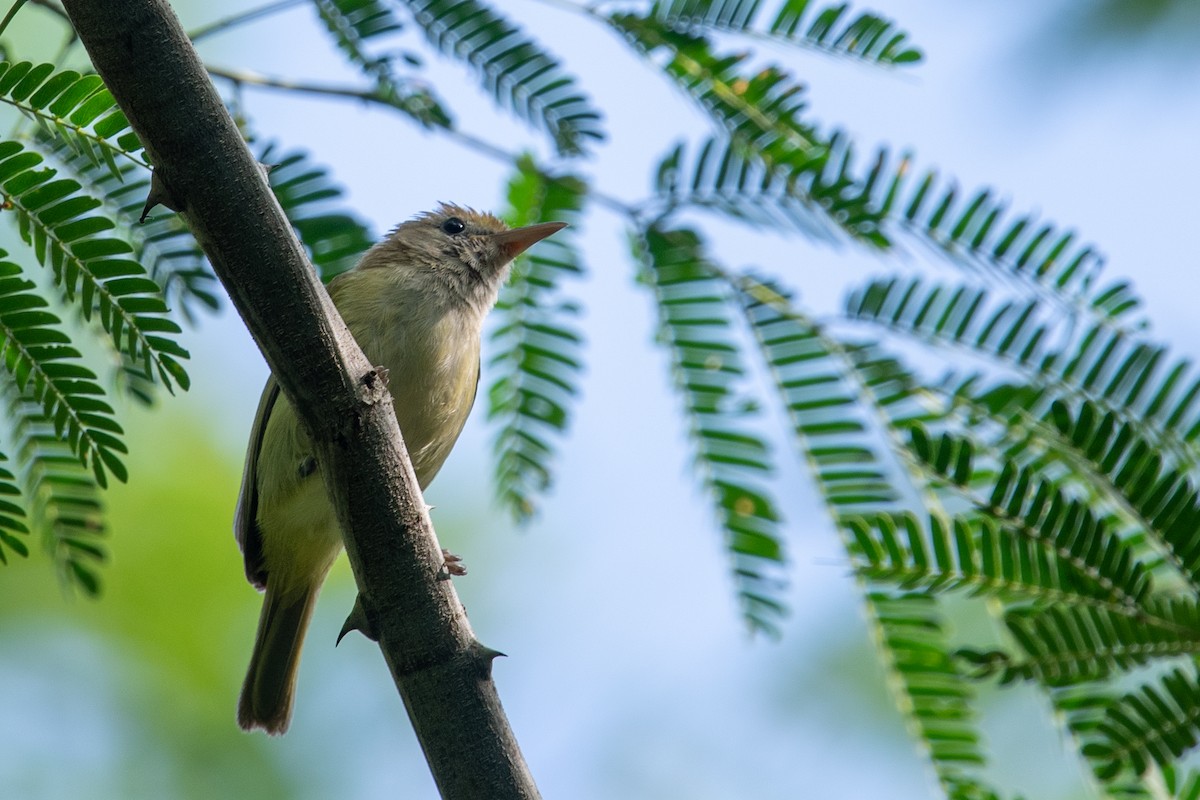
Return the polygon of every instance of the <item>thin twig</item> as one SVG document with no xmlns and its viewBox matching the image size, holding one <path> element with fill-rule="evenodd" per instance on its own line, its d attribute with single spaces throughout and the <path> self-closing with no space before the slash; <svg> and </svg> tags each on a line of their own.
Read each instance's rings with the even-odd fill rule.
<svg viewBox="0 0 1200 800">
<path fill-rule="evenodd" d="M 0 20 L 0 35 L 2 35 L 5 30 L 20 9 L 28 0 L 15 0 L 15 2 L 3 19 L 4 20 Z"/>
<path fill-rule="evenodd" d="M 396 110 L 396 106 L 374 89 L 297 80 L 267 75 L 247 70 L 224 68 L 207 64 L 209 75 L 229 81 L 236 86 L 248 85 L 263 88 L 347 100 L 355 100 Z M 506 164 L 515 164 L 519 159 L 519 154 L 505 149 L 473 134 L 454 128 L 438 128 L 437 130 L 448 139 L 496 161 Z M 638 218 L 638 208 L 617 198 L 589 188 L 588 195 L 596 204 L 622 216 L 634 219 Z M 543 173 L 544 178 L 553 180 L 555 176 Z"/>
<path fill-rule="evenodd" d="M 78 37 L 64 9 L 59 5 L 51 0 L 31 0 L 32 4 L 43 8 L 60 17 L 62 21 L 66 22 L 68 33 L 53 61 L 56 68 L 61 67 L 65 62 L 72 48 L 78 41 Z M 26 115 L 19 115 L 14 123 L 10 136 L 16 138 L 21 135 L 26 126 L 33 123 Z M 10 14 L 10 18 L 25 0 L 18 0 Z M 7 17 L 4 25 L 0 25 L 0 33 L 7 22 Z"/>
<path fill-rule="evenodd" d="M 306 5 L 308 0 L 278 0 L 274 2 L 233 15 L 196 28 L 188 34 L 193 43 L 197 42 L 206 37 L 220 33 L 246 23 L 301 5 Z"/>
</svg>

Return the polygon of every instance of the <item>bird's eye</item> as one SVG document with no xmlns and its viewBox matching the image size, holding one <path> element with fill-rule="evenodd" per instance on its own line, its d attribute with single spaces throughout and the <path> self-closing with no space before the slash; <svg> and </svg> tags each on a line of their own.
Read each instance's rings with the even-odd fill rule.
<svg viewBox="0 0 1200 800">
<path fill-rule="evenodd" d="M 440 229 L 447 234 L 454 235 L 461 233 L 466 227 L 464 222 L 460 219 L 456 217 L 451 217 L 443 222 Z"/>
</svg>

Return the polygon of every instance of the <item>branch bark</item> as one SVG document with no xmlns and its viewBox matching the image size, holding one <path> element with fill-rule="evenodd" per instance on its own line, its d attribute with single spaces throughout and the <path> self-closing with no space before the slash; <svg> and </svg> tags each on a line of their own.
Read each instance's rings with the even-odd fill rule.
<svg viewBox="0 0 1200 800">
<path fill-rule="evenodd" d="M 401 437 L 384 380 L 365 359 L 319 282 L 290 226 L 166 0 L 64 0 L 65 7 L 96 68 L 131 123 L 281 385 L 310 432 L 344 535 L 346 548 L 366 608 L 377 629 L 382 649 L 443 798 L 537 798 L 538 794 L 501 707 L 490 672 L 494 653 L 477 642 L 450 581 L 437 580 L 443 559 Z"/>
</svg>

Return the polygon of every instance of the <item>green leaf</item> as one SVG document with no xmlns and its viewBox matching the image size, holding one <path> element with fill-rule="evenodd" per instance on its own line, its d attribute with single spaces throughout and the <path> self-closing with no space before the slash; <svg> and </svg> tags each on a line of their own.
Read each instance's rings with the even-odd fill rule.
<svg viewBox="0 0 1200 800">
<path fill-rule="evenodd" d="M 7 404 L 5 418 L 14 447 L 22 493 L 28 504 L 30 529 L 42 537 L 46 551 L 53 560 L 64 583 L 93 596 L 100 592 L 97 568 L 105 555 L 99 540 L 105 534 L 104 511 L 98 496 L 97 471 L 85 466 L 47 419 L 44 409 L 37 403 L 23 396 L 13 383 L 0 376 L 0 392 Z"/>
<path fill-rule="evenodd" d="M 773 474 L 767 445 L 745 424 L 759 403 L 748 400 L 744 380 L 745 372 L 730 313 L 731 298 L 715 264 L 706 256 L 701 238 L 692 230 L 660 228 L 652 225 L 633 237 L 634 253 L 643 270 L 643 281 L 653 290 L 659 316 L 659 339 L 670 350 L 675 387 L 682 397 L 697 468 L 713 503 L 733 561 L 746 619 L 753 629 L 774 633 L 781 610 L 777 601 L 766 601 L 778 592 L 777 583 L 767 571 L 783 560 L 780 516 L 763 483 Z"/>
<path fill-rule="evenodd" d="M 1160 444 L 1143 437 L 1144 421 L 1129 417 L 1086 400 L 1071 401 L 1059 400 L 1054 402 L 1044 421 L 1046 427 L 1058 436 L 1056 449 L 1087 485 L 1103 487 L 1106 494 L 1121 499 L 1121 509 L 1150 541 L 1160 547 L 1176 570 L 1194 591 L 1200 589 L 1200 496 L 1188 472 L 1170 463 Z"/>
<path fill-rule="evenodd" d="M 583 153 L 591 142 L 603 139 L 600 113 L 556 59 L 499 12 L 479 0 L 402 0 L 430 43 L 444 54 L 468 63 L 497 103 L 509 109 L 521 119 L 538 125 L 550 135 L 561 155 L 576 155 Z"/>
<path fill-rule="evenodd" d="M 929 445 L 913 450 L 931 472 L 954 485 L 960 494 L 980 512 L 992 518 L 1013 535 L 1028 538 L 1076 574 L 1073 584 L 1078 592 L 1113 603 L 1127 611 L 1137 608 L 1151 592 L 1151 578 L 1144 565 L 1135 558 L 1129 545 L 1118 537 L 1108 519 L 1095 513 L 1087 502 L 1071 496 L 1035 466 L 1023 466 L 1013 461 L 1000 459 L 998 472 L 987 465 L 960 467 L 962 460 L 972 461 L 972 444 L 967 438 L 944 433 L 939 439 L 925 438 Z"/>
<path fill-rule="evenodd" d="M 929 594 L 957 591 L 998 597 L 1009 602 L 1020 600 L 1094 606 L 1110 613 L 1130 613 L 1129 608 L 1117 602 L 1107 606 L 1108 597 L 1088 588 L 1073 565 L 1057 553 L 986 516 L 967 514 L 949 518 L 933 514 L 924 522 L 909 512 L 848 516 L 843 523 L 852 536 L 851 558 L 857 572 L 871 581 Z"/>
<path fill-rule="evenodd" d="M 450 114 L 426 82 L 398 73 L 396 68 L 401 64 L 413 67 L 407 59 L 397 57 L 394 51 L 373 47 L 378 43 L 387 42 L 404 27 L 391 9 L 393 4 L 379 0 L 313 0 L 318 14 L 338 47 L 374 84 L 375 99 L 387 104 L 412 118 L 427 128 L 448 128 L 452 126 Z"/>
<path fill-rule="evenodd" d="M 669 208 L 695 207 L 713 211 L 767 231 L 793 231 L 809 239 L 834 243 L 847 233 L 872 247 L 889 246 L 890 242 L 879 240 L 882 234 L 872 215 L 860 213 L 853 228 L 831 219 L 825 200 L 842 198 L 846 188 L 838 181 L 823 182 L 819 176 L 819 163 L 813 163 L 813 178 L 806 187 L 797 182 L 798 172 L 769 168 L 764 161 L 751 155 L 741 143 L 721 138 L 708 138 L 691 154 L 679 143 L 659 164 L 655 189 L 660 200 Z M 835 136 L 831 146 L 839 146 Z"/>
<path fill-rule="evenodd" d="M 556 444 L 570 428 L 583 368 L 583 338 L 577 327 L 580 306 L 563 291 L 563 281 L 582 276 L 583 266 L 574 239 L 586 195 L 586 185 L 575 176 L 551 174 L 538 168 L 530 156 L 522 157 L 508 185 L 508 221 L 513 227 L 552 221 L 568 222 L 572 226 L 545 240 L 518 262 L 490 318 L 494 326 L 490 338 L 496 353 L 488 363 L 491 382 L 488 391 L 488 417 L 497 428 L 493 443 L 497 498 L 519 521 L 533 515 L 538 497 L 551 489 Z"/>
<path fill-rule="evenodd" d="M 893 486 L 895 462 L 864 415 L 864 409 L 874 407 L 882 418 L 891 420 L 920 418 L 924 411 L 911 405 L 913 381 L 898 364 L 870 346 L 845 344 L 833 338 L 792 305 L 789 298 L 776 287 L 744 276 L 739 282 L 739 297 L 789 418 L 795 439 L 836 522 L 845 515 L 898 509 L 899 496 Z M 904 390 L 896 391 L 897 382 Z"/>
<path fill-rule="evenodd" d="M 982 785 L 966 771 L 984 763 L 972 705 L 974 691 L 951 656 L 947 626 L 937 600 L 929 595 L 870 592 L 867 596 L 868 611 L 878 639 L 888 657 L 886 665 L 893 689 L 899 696 L 898 704 L 928 750 L 928 756 L 944 792 L 949 797 L 986 797 Z"/>
<path fill-rule="evenodd" d="M 149 335 L 150 331 L 164 332 L 160 319 L 168 312 L 157 284 L 147 278 L 143 266 L 129 258 L 111 258 L 131 253 L 134 249 L 126 240 L 109 234 L 107 225 L 90 222 L 103 202 L 83 191 L 77 182 L 66 179 L 55 179 L 52 171 L 29 168 L 16 172 L 2 188 L 19 222 L 22 238 L 32 246 L 39 261 L 52 270 L 56 283 L 68 303 L 76 303 L 85 319 L 97 318 L 116 346 L 130 361 L 159 364 L 166 353 L 182 359 L 187 353 L 171 338 Z M 0 164 L 0 171 L 27 152 L 22 148 Z M 81 235 L 82 230 L 95 231 L 90 235 Z M 68 235 L 60 236 L 60 229 L 66 229 Z M 99 469 L 101 461 L 90 462 Z"/>
<path fill-rule="evenodd" d="M 829 146 L 810 124 L 800 118 L 806 107 L 802 87 L 776 66 L 757 69 L 747 76 L 745 69 L 748 53 L 720 57 L 704 37 L 676 31 L 653 18 L 621 13 L 612 15 L 608 20 L 637 51 L 650 58 L 666 57 L 662 67 L 664 72 L 726 129 L 730 138 L 747 148 L 751 148 L 773 167 L 786 164 L 794 171 L 823 165 L 829 154 Z"/>
<path fill-rule="evenodd" d="M 20 266 L 4 260 L 5 253 L 0 250 L 0 352 L 24 399 L 41 407 L 46 418 L 55 420 L 61 434 L 65 434 L 81 464 L 93 466 L 99 485 L 106 483 L 105 467 L 123 482 L 127 473 L 117 454 L 126 450 L 119 436 L 123 433 L 110 406 L 97 398 L 105 394 L 90 370 L 83 366 L 75 349 L 62 346 L 71 340 L 59 326 L 59 319 L 47 310 L 49 304 L 39 295 L 35 285 L 22 277 Z"/>
<path fill-rule="evenodd" d="M 1053 412 L 1056 402 L 1082 405 L 1095 414 L 1110 415 L 1109 424 L 1121 423 L 1122 439 L 1134 437 L 1144 440 L 1143 448 L 1159 448 L 1184 464 L 1195 464 L 1194 440 L 1200 433 L 1200 381 L 1187 361 L 1171 359 L 1165 347 L 1150 343 L 1103 320 L 1087 326 L 1036 301 L 995 303 L 988 289 L 907 279 L 873 280 L 847 298 L 847 313 L 851 318 L 886 326 L 890 332 L 912 336 L 941 347 L 952 346 L 1016 368 L 1030 385 L 1017 391 L 1008 375 L 999 382 L 986 383 L 977 375 L 945 389 L 958 403 L 976 408 L 1017 433 L 1008 444 L 1026 451 L 1030 446 L 1019 441 L 1020 433 L 1036 426 L 1041 437 L 1058 435 L 1053 425 L 1036 423 L 1039 418 L 1067 413 L 1067 405 Z M 1078 456 L 1065 462 L 1069 469 L 1083 468 Z M 1088 433 L 1081 431 L 1072 434 L 1081 446 Z M 1119 458 L 1117 451 L 1105 457 L 1110 461 Z M 1035 452 L 1046 450 L 1035 442 Z M 1064 460 L 1048 452 L 1045 457 Z"/>
<path fill-rule="evenodd" d="M 1095 606 L 1051 606 L 1010 612 L 1004 620 L 1023 653 L 1022 659 L 1004 662 L 1003 681 L 1034 678 L 1048 685 L 1057 686 L 1106 679 L 1114 673 L 1127 671 L 1156 661 L 1196 655 L 1200 650 L 1200 610 L 1192 598 L 1180 598 L 1168 601 L 1155 601 L 1133 613 Z"/>
<path fill-rule="evenodd" d="M 20 495 L 15 476 L 2 465 L 8 460 L 4 453 L 0 451 L 0 562 L 7 563 L 6 549 L 22 557 L 28 557 L 28 548 L 23 537 L 28 534 L 28 528 L 22 520 L 26 517 L 23 506 L 1 499 L 5 496 L 16 497 Z"/>
<path fill-rule="evenodd" d="M 2 63 L 4 79 L 0 83 L 0 102 L 13 105 L 35 121 L 43 132 L 60 139 L 74 152 L 119 176 L 118 158 L 142 163 L 138 157 L 141 147 L 115 102 L 96 74 L 83 76 L 73 70 L 60 70 L 52 64 L 31 65 L 27 61 L 16 64 Z M 109 140 L 116 137 L 117 144 Z"/>
<path fill-rule="evenodd" d="M 323 281 L 327 282 L 337 275 L 351 268 L 375 241 L 367 223 L 338 203 L 344 199 L 344 190 L 334 182 L 327 169 L 313 161 L 311 155 L 303 151 L 285 151 L 276 143 L 266 143 L 258 153 L 258 160 L 273 165 L 269 175 L 270 182 L 278 200 L 298 234 Z"/>
<path fill-rule="evenodd" d="M 217 309 L 221 297 L 214 274 L 181 218 L 172 214 L 155 214 L 142 225 L 138 221 L 149 185 L 149 172 L 132 163 L 123 164 L 120 177 L 115 177 L 102 166 L 69 150 L 61 141 L 44 141 L 44 145 L 83 183 L 93 185 L 105 201 L 104 209 L 118 224 L 103 217 L 87 216 L 61 224 L 56 231 L 62 241 L 73 242 L 115 228 L 132 249 L 131 259 L 106 259 L 91 263 L 98 276 L 110 279 L 149 276 L 161 289 L 151 294 L 147 283 L 121 283 L 127 289 L 144 287 L 147 294 L 125 294 L 115 299 L 121 311 L 139 316 L 139 329 L 148 335 L 170 333 L 168 337 L 155 336 L 152 341 L 161 347 L 147 369 L 142 358 L 133 359 L 123 351 L 117 380 L 133 398 L 152 403 L 157 385 L 177 385 L 186 390 L 191 383 L 180 361 L 184 356 L 175 336 L 180 330 L 170 318 L 161 315 L 164 299 L 193 322 L 201 310 Z M 276 195 L 325 281 L 351 267 L 375 239 L 364 222 L 338 202 L 345 194 L 332 180 L 327 169 L 314 163 L 308 153 L 286 150 L 268 141 L 255 149 L 259 161 L 273 166 L 268 176 Z M 146 265 L 144 272 L 133 261 Z"/>
<path fill-rule="evenodd" d="M 783 0 L 769 26 L 757 19 L 762 4 L 756 0 L 669 0 L 655 3 L 653 13 L 658 20 L 678 30 L 689 32 L 713 29 L 725 32 L 760 35 L 772 40 L 883 66 L 898 66 L 917 63 L 923 58 L 921 51 L 906 44 L 907 34 L 897 29 L 892 21 L 871 13 L 851 15 L 848 4 L 830 5 L 819 11 L 812 9 L 809 0 Z"/>
<path fill-rule="evenodd" d="M 1145 774 L 1153 765 L 1166 766 L 1195 748 L 1200 734 L 1200 686 L 1193 670 L 1175 669 L 1159 678 L 1144 684 L 1109 704 L 1098 718 L 1094 729 L 1089 730 L 1083 752 L 1093 764 L 1093 769 L 1101 780 L 1114 777 L 1126 769 L 1136 774 Z"/>
</svg>

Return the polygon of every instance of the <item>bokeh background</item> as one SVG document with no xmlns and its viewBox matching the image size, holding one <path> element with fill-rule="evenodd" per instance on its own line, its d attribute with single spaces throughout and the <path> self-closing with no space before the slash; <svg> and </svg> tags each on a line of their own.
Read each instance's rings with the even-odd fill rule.
<svg viewBox="0 0 1200 800">
<path fill-rule="evenodd" d="M 581 238 L 590 276 L 575 288 L 587 307 L 588 373 L 576 425 L 559 463 L 558 486 L 534 524 L 517 531 L 490 501 L 489 431 L 478 408 L 452 457 L 428 493 L 441 542 L 465 557 L 471 574 L 456 584 L 482 641 L 509 654 L 496 664 L 496 679 L 527 759 L 547 798 L 923 798 L 935 796 L 933 781 L 893 710 L 836 536 L 798 466 L 786 466 L 778 484 L 789 523 L 791 615 L 779 642 L 749 638 L 737 612 L 722 546 L 693 480 L 663 352 L 652 346 L 653 316 L 648 296 L 634 285 L 619 218 L 592 210 Z M 359 636 L 332 647 L 354 592 L 348 566 L 340 562 L 322 597 L 305 651 L 293 728 L 281 739 L 242 735 L 233 721 L 236 698 L 256 624 L 260 597 L 245 583 L 230 527 L 244 444 L 266 369 L 238 317 L 226 311 L 187 333 L 194 389 L 151 412 L 127 408 L 131 482 L 108 491 L 111 557 L 99 602 L 65 596 L 40 555 L 0 568 L 0 796 L 8 798 L 435 798 L 435 790 L 378 650 Z M 1109 275 L 1132 278 L 1162 339 L 1195 355 L 1200 126 L 1200 6 L 1186 0 L 1011 3 L 891 0 L 875 7 L 907 29 L 928 58 L 915 68 L 889 73 L 804 52 L 766 49 L 809 83 L 812 117 L 848 128 L 862 143 L 913 147 L 921 165 L 936 164 L 971 188 L 985 184 L 1094 240 L 1109 257 Z M 505 167 L 381 112 L 345 102 L 296 98 L 247 89 L 243 98 L 261 136 L 311 150 L 348 190 L 348 202 L 380 231 L 442 199 L 490 209 L 502 206 Z M 558 53 L 608 114 L 609 140 L 584 167 L 601 189 L 629 201 L 645 195 L 654 161 L 678 135 L 701 133 L 701 117 L 614 38 L 556 3 L 516 0 L 499 4 Z M 1032 800 L 1090 797 L 1089 788 L 1035 694 L 986 692 L 984 730 L 996 757 L 989 774 Z M 783 274 L 813 308 L 835 310 L 846 283 L 884 267 L 874 257 L 704 222 L 719 258 Z M 213 63 L 333 82 L 352 82 L 308 8 L 301 7 L 205 43 L 202 54 Z M 432 58 L 428 72 L 465 126 L 510 149 L 540 147 L 535 136 L 492 108 L 459 66 Z M 7 37 L 18 58 L 52 54 L 62 32 L 43 11 L 28 5 Z M 174 2 L 188 28 L 228 15 L 240 2 Z M 0 246 L 21 257 L 15 232 L 0 218 Z"/>
</svg>

